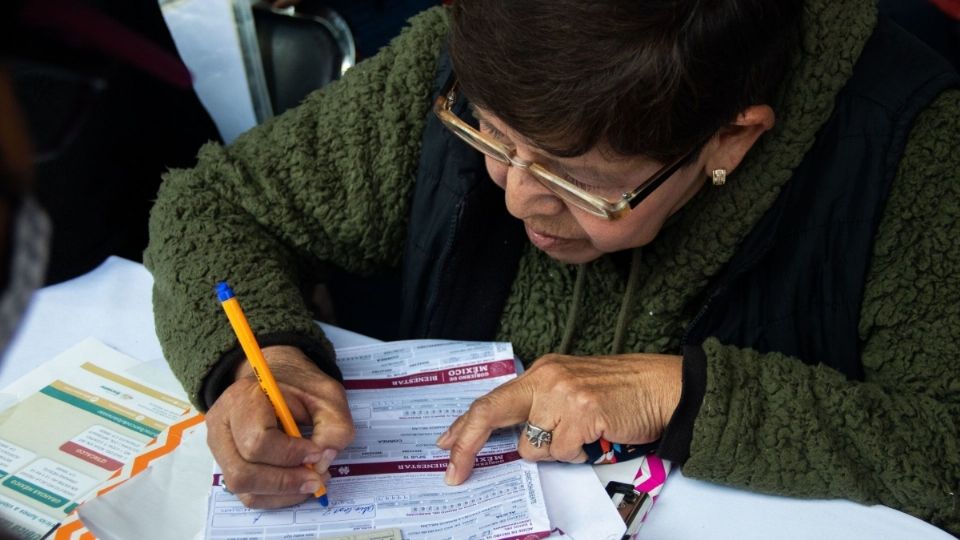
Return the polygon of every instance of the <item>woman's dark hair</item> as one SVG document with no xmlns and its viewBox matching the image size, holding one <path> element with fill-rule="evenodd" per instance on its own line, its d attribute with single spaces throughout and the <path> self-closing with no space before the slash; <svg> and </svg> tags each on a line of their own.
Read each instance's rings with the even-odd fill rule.
<svg viewBox="0 0 960 540">
<path fill-rule="evenodd" d="M 702 142 L 752 104 L 772 103 L 799 40 L 802 0 L 457 0 L 453 3 L 450 54 L 462 91 L 475 105 L 488 110 L 546 151 L 561 157 L 581 155 L 600 143 L 621 156 L 644 155 L 663 161 L 678 157 Z"/>
</svg>

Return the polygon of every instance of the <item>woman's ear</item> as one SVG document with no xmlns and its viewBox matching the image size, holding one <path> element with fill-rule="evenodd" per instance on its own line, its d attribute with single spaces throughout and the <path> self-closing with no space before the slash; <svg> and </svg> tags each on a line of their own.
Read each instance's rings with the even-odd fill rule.
<svg viewBox="0 0 960 540">
<path fill-rule="evenodd" d="M 709 177 L 715 169 L 724 169 L 728 175 L 737 168 L 747 153 L 763 133 L 771 129 L 775 123 L 775 113 L 769 105 L 755 105 L 746 108 L 738 115 L 734 122 L 721 129 L 714 138 L 712 150 L 704 162 L 705 168 L 704 174 Z"/>
</svg>

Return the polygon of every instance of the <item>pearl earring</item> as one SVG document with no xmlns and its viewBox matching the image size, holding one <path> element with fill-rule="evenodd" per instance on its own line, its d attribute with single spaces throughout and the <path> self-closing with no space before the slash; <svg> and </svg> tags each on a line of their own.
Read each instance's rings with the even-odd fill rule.
<svg viewBox="0 0 960 540">
<path fill-rule="evenodd" d="M 722 186 L 726 183 L 727 170 L 723 168 L 719 168 L 712 171 L 712 182 L 714 186 Z"/>
</svg>

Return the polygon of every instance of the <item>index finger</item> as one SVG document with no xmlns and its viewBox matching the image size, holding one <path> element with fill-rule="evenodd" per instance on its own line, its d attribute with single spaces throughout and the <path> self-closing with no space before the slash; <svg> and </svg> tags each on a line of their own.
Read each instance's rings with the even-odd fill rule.
<svg viewBox="0 0 960 540">
<path fill-rule="evenodd" d="M 226 408 L 226 413 L 220 422 L 215 422 L 208 426 L 210 436 L 224 443 L 229 439 L 239 455 L 247 462 L 287 467 L 318 461 L 321 450 L 312 440 L 288 436 L 278 424 L 275 411 L 258 386 L 247 381 L 245 387 L 230 390 L 230 399 L 225 399 L 221 406 Z"/>
<path fill-rule="evenodd" d="M 310 437 L 313 442 L 321 448 L 337 451 L 344 449 L 354 440 L 355 430 L 345 391 L 342 385 L 334 379 L 328 377 L 309 380 L 304 384 L 303 393 L 303 401 L 306 415 L 313 425 Z"/>
<path fill-rule="evenodd" d="M 445 478 L 446 483 L 450 485 L 459 485 L 468 478 L 471 473 L 477 455 L 489 437 L 493 430 L 521 423 L 527 419 L 532 404 L 533 392 L 521 377 L 501 386 L 474 401 L 467 412 L 455 421 L 449 430 L 437 443 L 441 448 L 450 449 L 450 459 Z"/>
</svg>

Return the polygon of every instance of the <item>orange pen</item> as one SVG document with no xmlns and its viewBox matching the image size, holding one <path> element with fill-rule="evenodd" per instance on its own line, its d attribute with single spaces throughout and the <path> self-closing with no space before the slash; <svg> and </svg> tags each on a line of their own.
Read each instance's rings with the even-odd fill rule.
<svg viewBox="0 0 960 540">
<path fill-rule="evenodd" d="M 216 288 L 217 295 L 245 354 L 257 378 L 262 389 L 268 398 L 274 409 L 286 434 L 292 437 L 302 438 L 300 431 L 284 398 L 271 372 L 246 318 L 234 293 L 226 281 L 217 283 Z M 329 504 L 325 486 L 322 483 L 314 495 L 319 499 L 321 505 L 325 507 Z M 313 470 L 313 466 L 307 463 L 306 467 Z"/>
</svg>

